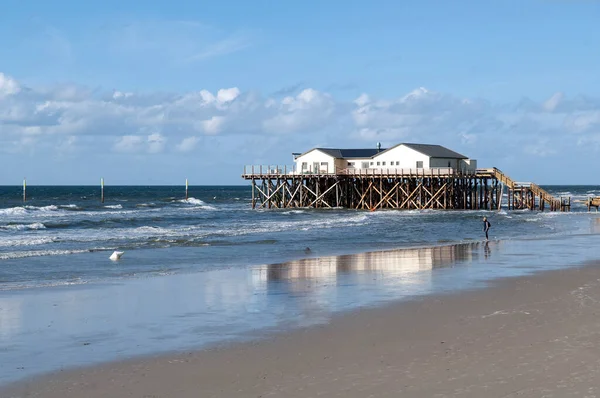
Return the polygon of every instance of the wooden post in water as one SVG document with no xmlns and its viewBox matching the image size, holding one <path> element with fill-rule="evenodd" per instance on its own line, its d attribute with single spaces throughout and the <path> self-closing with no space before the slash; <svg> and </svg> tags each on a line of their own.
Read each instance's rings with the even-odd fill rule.
<svg viewBox="0 0 600 398">
<path fill-rule="evenodd" d="M 501 181 L 500 184 L 500 193 L 498 199 L 497 197 L 498 207 L 498 211 L 501 211 L 502 200 L 504 191 L 504 185 Z"/>
<path fill-rule="evenodd" d="M 104 203 L 104 180 L 105 179 L 101 178 L 101 203 Z"/>
<path fill-rule="evenodd" d="M 23 183 L 23 202 L 26 202 L 26 178 L 24 178 Z"/>
<path fill-rule="evenodd" d="M 186 177 L 185 184 L 185 199 L 188 200 L 188 180 Z"/>
</svg>

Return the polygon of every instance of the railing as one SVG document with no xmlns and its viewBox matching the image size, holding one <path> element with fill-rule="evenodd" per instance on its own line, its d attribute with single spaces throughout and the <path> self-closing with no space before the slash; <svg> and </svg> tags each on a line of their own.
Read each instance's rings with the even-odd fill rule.
<svg viewBox="0 0 600 398">
<path fill-rule="evenodd" d="M 514 189 L 517 185 L 514 180 L 513 180 L 496 167 L 489 169 L 479 169 L 476 171 L 480 174 L 484 173 L 488 173 L 495 177 L 496 179 L 511 189 Z"/>
<path fill-rule="evenodd" d="M 543 196 L 549 199 L 553 200 L 557 200 L 554 196 L 550 194 L 545 190 L 540 187 L 536 184 L 532 183 L 530 183 L 530 187 L 533 192 L 539 196 Z"/>
<path fill-rule="evenodd" d="M 285 175 L 296 174 L 295 169 L 295 165 L 245 165 L 244 168 L 243 176 L 252 175 Z"/>
<path fill-rule="evenodd" d="M 392 175 L 396 176 L 399 175 L 422 176 L 434 176 L 438 175 L 442 176 L 453 175 L 462 175 L 466 174 L 451 168 L 431 168 L 427 169 L 421 168 L 420 169 L 414 168 L 382 168 L 347 168 L 339 170 L 338 174 L 344 175 L 357 176 L 382 175 Z"/>
<path fill-rule="evenodd" d="M 402 175 L 409 176 L 446 176 L 450 175 L 457 176 L 476 176 L 476 170 L 458 170 L 451 168 L 398 168 L 386 168 L 382 167 L 370 168 L 354 168 L 324 167 L 317 170 L 311 169 L 297 170 L 295 165 L 290 166 L 288 165 L 245 165 L 242 176 L 273 175 L 335 175 L 358 176 L 368 176 L 391 175 L 398 176 Z"/>
</svg>

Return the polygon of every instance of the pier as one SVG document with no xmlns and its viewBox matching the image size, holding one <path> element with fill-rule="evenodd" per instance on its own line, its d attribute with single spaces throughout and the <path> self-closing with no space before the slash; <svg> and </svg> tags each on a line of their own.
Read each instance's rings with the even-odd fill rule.
<svg viewBox="0 0 600 398">
<path fill-rule="evenodd" d="M 528 182 L 516 182 L 497 168 L 481 169 L 467 171 L 450 168 L 411 169 L 397 168 L 336 168 L 332 170 L 309 170 L 297 171 L 295 166 L 259 166 L 244 166 L 242 178 L 251 182 L 252 190 L 252 208 L 345 208 L 375 211 L 381 209 L 423 210 L 428 209 L 459 210 L 501 210 L 504 192 L 508 201 L 504 204 L 509 210 L 526 209 L 533 210 L 570 211 L 570 198 L 556 198 L 534 183 Z"/>
</svg>

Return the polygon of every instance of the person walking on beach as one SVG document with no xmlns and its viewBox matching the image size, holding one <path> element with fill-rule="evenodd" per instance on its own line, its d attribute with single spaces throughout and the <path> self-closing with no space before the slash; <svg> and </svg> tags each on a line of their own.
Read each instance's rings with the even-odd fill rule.
<svg viewBox="0 0 600 398">
<path fill-rule="evenodd" d="M 491 226 L 490 222 L 488 221 L 486 217 L 483 217 L 484 229 L 485 234 L 486 238 L 486 242 L 489 239 L 488 232 Z"/>
</svg>

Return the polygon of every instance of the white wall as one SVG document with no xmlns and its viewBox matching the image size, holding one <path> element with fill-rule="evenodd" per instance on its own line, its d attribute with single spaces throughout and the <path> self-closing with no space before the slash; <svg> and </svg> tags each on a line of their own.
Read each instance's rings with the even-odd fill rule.
<svg viewBox="0 0 600 398">
<path fill-rule="evenodd" d="M 374 163 L 373 168 L 389 168 L 393 167 L 398 168 L 413 169 L 417 168 L 417 161 L 423 161 L 423 168 L 430 168 L 429 157 L 403 145 L 400 145 L 379 154 L 373 158 Z M 381 163 L 377 166 L 377 162 Z M 399 162 L 398 165 L 395 163 Z"/>
<path fill-rule="evenodd" d="M 302 156 L 298 156 L 295 161 L 296 167 L 296 173 L 314 173 L 314 168 L 313 164 L 318 161 L 319 165 L 319 172 L 324 173 L 335 173 L 335 158 L 325 153 L 318 150 L 312 150 Z M 303 162 L 306 162 L 307 168 L 303 170 L 302 165 Z M 321 165 L 325 162 L 328 165 Z"/>
<path fill-rule="evenodd" d="M 363 162 L 369 163 L 374 161 L 370 158 L 359 158 L 353 159 L 355 158 L 351 159 L 346 160 L 351 163 L 354 163 L 354 166 L 348 166 L 348 167 L 357 169 L 361 169 L 363 168 L 362 166 Z M 368 166 L 371 167 L 375 167 L 373 166 Z"/>
<path fill-rule="evenodd" d="M 477 168 L 477 160 L 473 159 L 462 159 L 461 162 L 460 166 L 462 170 L 469 171 L 475 171 Z"/>
<path fill-rule="evenodd" d="M 450 167 L 456 170 L 460 168 L 461 163 L 461 159 L 445 158 L 431 158 L 430 161 L 430 168 L 445 168 Z"/>
</svg>

